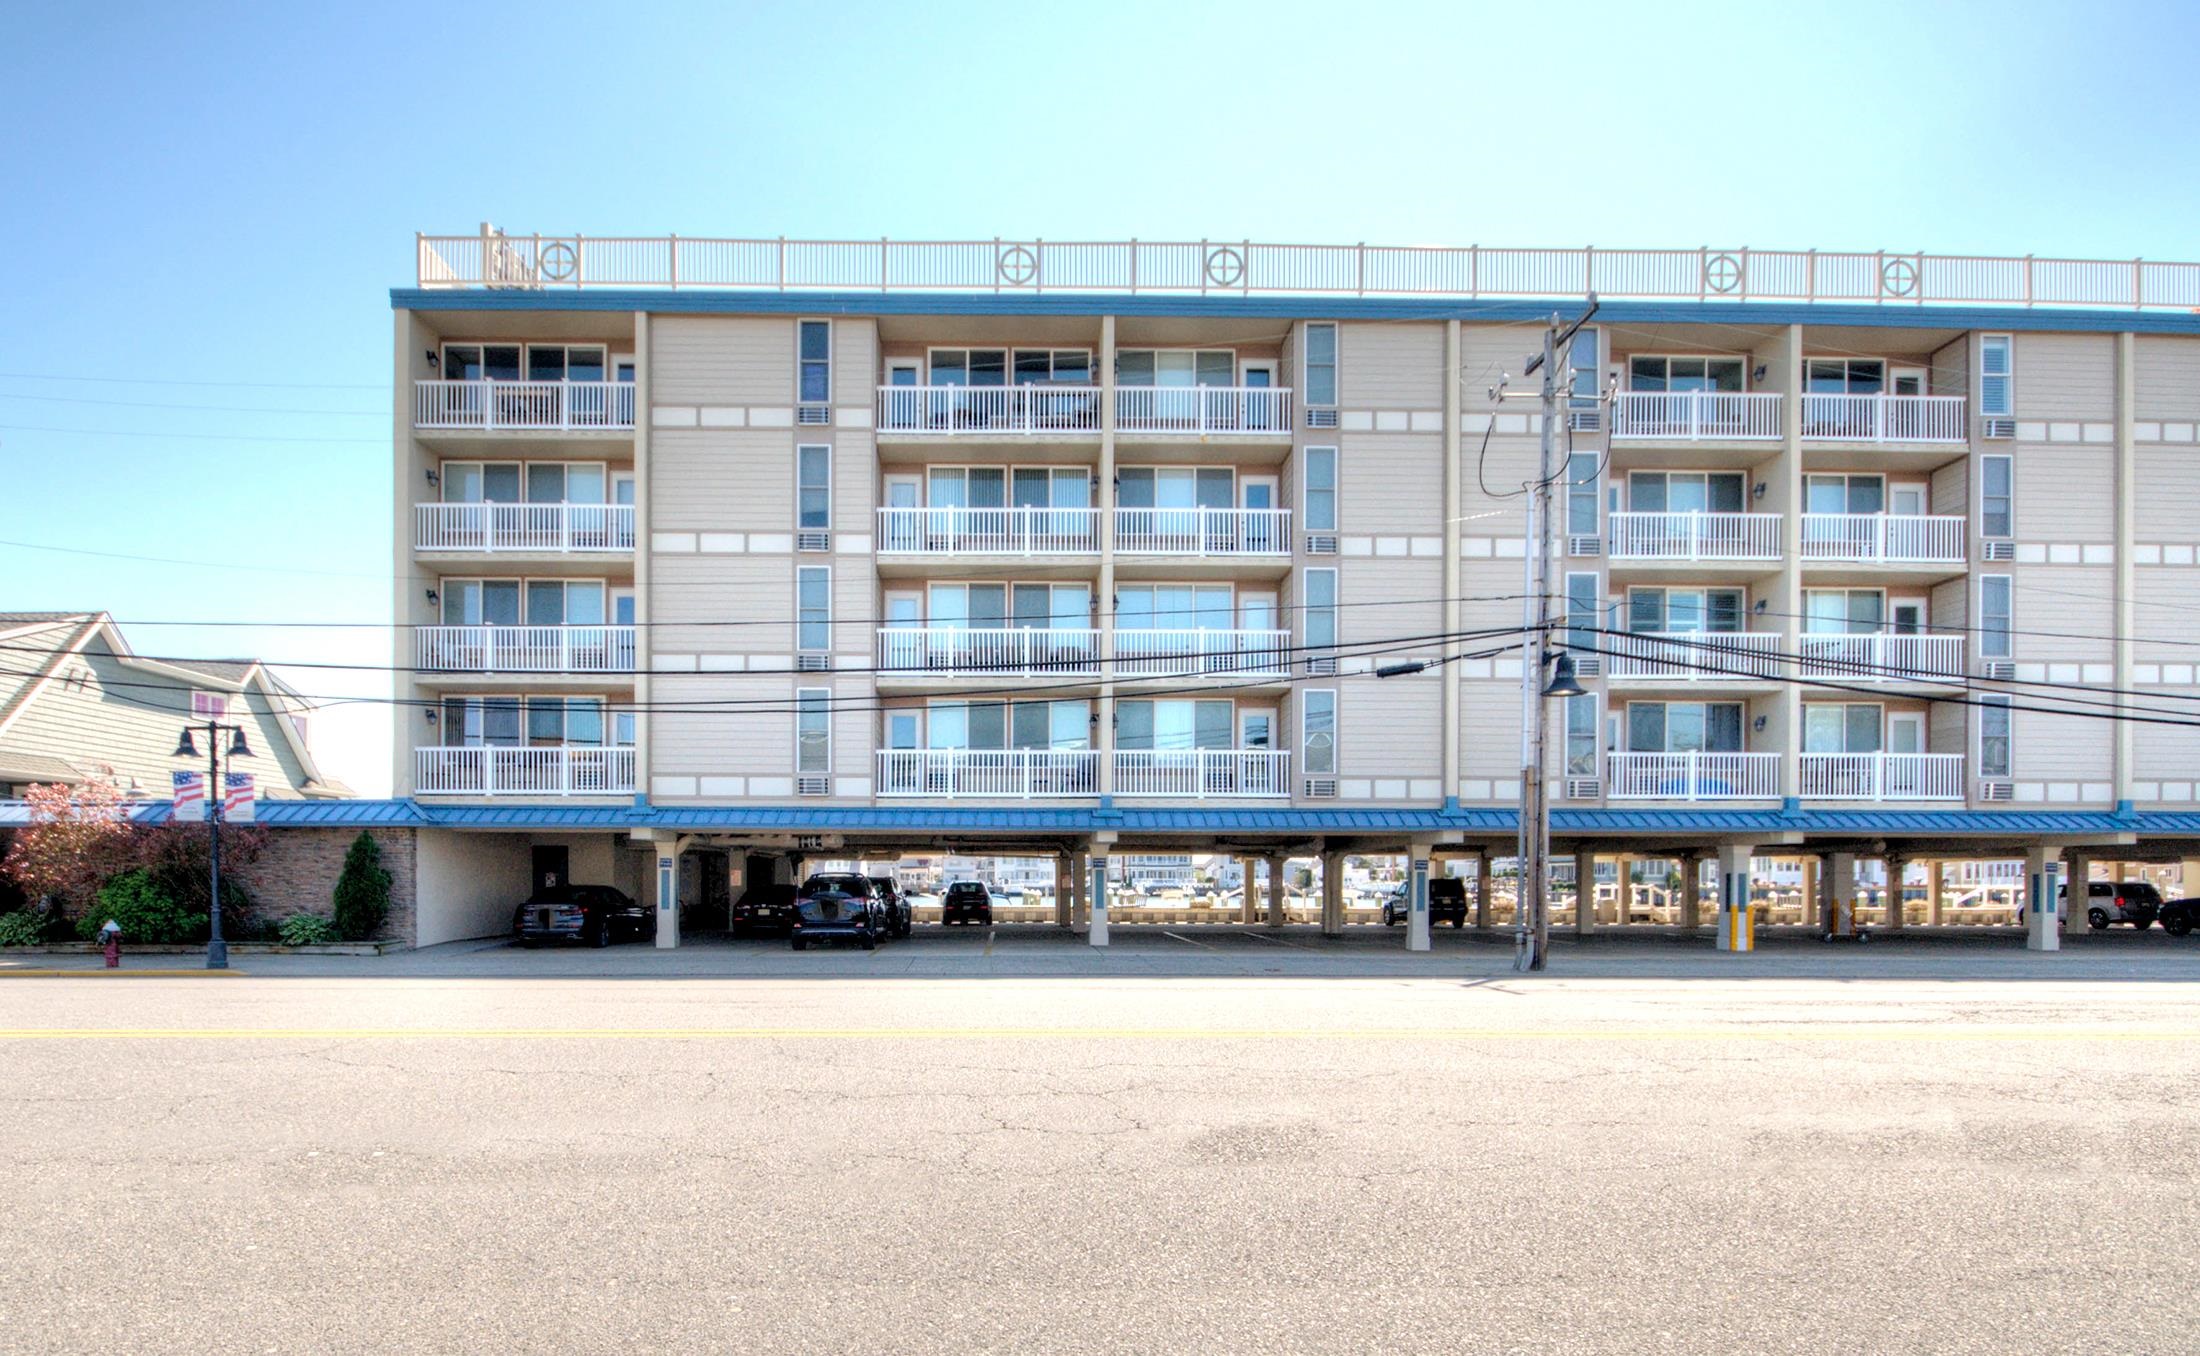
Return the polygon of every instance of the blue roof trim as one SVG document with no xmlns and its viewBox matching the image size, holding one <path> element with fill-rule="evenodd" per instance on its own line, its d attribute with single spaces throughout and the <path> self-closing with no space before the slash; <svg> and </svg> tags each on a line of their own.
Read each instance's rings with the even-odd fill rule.
<svg viewBox="0 0 2200 1356">
<path fill-rule="evenodd" d="M 1325 296 L 1195 296 L 1038 293 L 780 292 L 631 289 L 544 291 L 392 288 L 392 308 L 425 311 L 649 312 L 658 314 L 915 315 L 1032 315 L 1255 318 L 1275 319 L 1532 321 L 1544 319 L 1554 305 L 1574 304 L 1579 298 L 1522 299 L 1356 298 Z M 2054 331 L 2200 334 L 2200 314 L 2165 311 L 1833 303 L 1604 301 L 1599 316 L 1614 323 L 1828 324 L 1948 330 Z"/>
</svg>

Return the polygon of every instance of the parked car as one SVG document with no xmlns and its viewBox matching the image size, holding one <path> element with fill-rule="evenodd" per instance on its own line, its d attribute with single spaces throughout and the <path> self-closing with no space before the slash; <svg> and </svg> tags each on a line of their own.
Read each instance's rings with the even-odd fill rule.
<svg viewBox="0 0 2200 1356">
<path fill-rule="evenodd" d="M 879 938 L 888 934 L 887 911 L 874 896 L 870 879 L 855 873 L 818 873 L 805 880 L 795 896 L 796 913 L 790 932 L 792 949 L 803 951 L 811 941 L 848 940 L 856 942 L 863 950 L 874 950 Z"/>
<path fill-rule="evenodd" d="M 729 927 L 734 936 L 763 932 L 785 933 L 791 930 L 795 917 L 796 887 L 790 884 L 771 883 L 750 886 L 732 906 Z"/>
<path fill-rule="evenodd" d="M 597 947 L 609 946 L 613 941 L 654 935 L 654 919 L 650 909 L 614 887 L 599 885 L 569 885 L 543 889 L 516 907 L 513 922 L 514 939 L 523 947 L 533 947 L 548 942 L 578 942 Z"/>
<path fill-rule="evenodd" d="M 1467 913 L 1465 882 L 1458 877 L 1432 875 L 1428 881 L 1430 926 L 1449 920 L 1455 928 L 1463 929 L 1466 925 Z M 1382 905 L 1382 923 L 1387 927 L 1407 922 L 1410 911 L 1410 882 L 1399 882 Z"/>
<path fill-rule="evenodd" d="M 2200 925 L 2200 898 L 2181 898 L 2168 901 L 2161 906 L 2157 917 L 2165 930 L 2174 936 L 2185 936 L 2192 932 L 2196 925 Z"/>
<path fill-rule="evenodd" d="M 874 896 L 886 910 L 889 935 L 903 939 L 910 936 L 913 928 L 912 910 L 908 899 L 892 876 L 871 876 L 870 880 Z"/>
<path fill-rule="evenodd" d="M 990 926 L 993 921 L 993 896 L 981 882 L 959 881 L 948 886 L 941 902 L 941 920 L 942 924 L 973 923 Z"/>
<path fill-rule="evenodd" d="M 2114 923 L 2127 923 L 2141 930 L 2148 928 L 2164 905 L 2157 888 L 2150 883 L 2130 881 L 2089 881 L 2086 918 L 2090 929 L 2104 930 Z M 2067 900 L 2068 889 L 2066 885 L 2058 889 L 2058 900 Z"/>
</svg>

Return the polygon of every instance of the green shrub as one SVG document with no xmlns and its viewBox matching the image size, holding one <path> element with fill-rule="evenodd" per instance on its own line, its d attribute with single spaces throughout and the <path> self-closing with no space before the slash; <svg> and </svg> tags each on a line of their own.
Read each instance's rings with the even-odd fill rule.
<svg viewBox="0 0 2200 1356">
<path fill-rule="evenodd" d="M 337 929 L 331 920 L 318 914 L 298 913 L 282 919 L 279 929 L 279 940 L 285 946 L 315 946 L 332 944 L 339 940 Z"/>
<path fill-rule="evenodd" d="M 46 920 L 29 910 L 0 914 L 0 947 L 31 946 L 45 941 Z"/>
<path fill-rule="evenodd" d="M 206 913 L 195 910 L 146 869 L 134 869 L 114 875 L 100 889 L 95 906 L 79 919 L 80 935 L 93 941 L 110 918 L 119 924 L 124 944 L 203 943 L 211 928 Z"/>
<path fill-rule="evenodd" d="M 388 908 L 392 877 L 380 864 L 379 846 L 369 833 L 362 831 L 350 846 L 333 893 L 333 919 L 336 930 L 345 941 L 372 941 L 379 935 Z"/>
</svg>

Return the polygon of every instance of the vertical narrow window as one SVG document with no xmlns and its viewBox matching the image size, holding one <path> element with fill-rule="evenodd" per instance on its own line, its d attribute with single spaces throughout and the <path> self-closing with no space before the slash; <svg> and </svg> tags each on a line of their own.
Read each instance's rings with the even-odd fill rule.
<svg viewBox="0 0 2200 1356">
<path fill-rule="evenodd" d="M 2013 414 L 2013 367 L 2012 336 L 2005 334 L 1987 334 L 1980 337 L 1980 376 L 1978 409 L 1981 416 L 2006 417 Z"/>
<path fill-rule="evenodd" d="M 2012 603 L 2012 577 L 2008 575 L 1984 575 L 1979 577 L 1980 594 L 1979 615 L 1979 650 L 1982 657 L 2007 658 L 2011 656 Z"/>
<path fill-rule="evenodd" d="M 1570 407 L 1574 409 L 1594 409 L 1598 401 L 1601 371 L 1598 328 L 1591 326 L 1578 330 L 1569 345 L 1568 358 L 1570 373 Z"/>
<path fill-rule="evenodd" d="M 1566 646 L 1592 655 L 1599 650 L 1599 577 L 1594 573 L 1567 573 L 1565 580 L 1567 623 Z"/>
<path fill-rule="evenodd" d="M 798 570 L 798 650 L 807 653 L 822 653 L 831 649 L 830 570 L 825 567 L 805 567 Z"/>
<path fill-rule="evenodd" d="M 1336 531 L 1338 522 L 1337 503 L 1338 449 L 1331 447 L 1306 447 L 1303 452 L 1305 460 L 1304 523 L 1307 532 L 1326 533 Z"/>
<path fill-rule="evenodd" d="M 1326 661 L 1326 667 L 1333 669 L 1338 636 L 1337 615 L 1337 571 L 1333 568 L 1305 570 L 1305 608 L 1303 634 L 1309 664 Z"/>
<path fill-rule="evenodd" d="M 798 351 L 799 355 L 798 402 L 807 405 L 821 405 L 830 401 L 830 322 L 823 320 L 803 320 L 798 323 Z"/>
<path fill-rule="evenodd" d="M 1316 322 L 1305 325 L 1305 404 L 1314 407 L 1334 407 L 1338 404 L 1337 327 L 1334 322 Z"/>
<path fill-rule="evenodd" d="M 1578 452 L 1569 455 L 1567 475 L 1567 532 L 1568 536 L 1593 537 L 1598 536 L 1598 481 L 1601 456 L 1593 452 Z"/>
<path fill-rule="evenodd" d="M 1597 698 L 1592 692 L 1565 699 L 1565 774 L 1570 777 L 1591 777 L 1596 776 Z"/>
<path fill-rule="evenodd" d="M 830 721 L 829 690 L 821 688 L 805 688 L 797 690 L 797 772 L 803 774 L 822 774 L 830 771 Z"/>
<path fill-rule="evenodd" d="M 1980 528 L 1982 536 L 1989 538 L 2013 538 L 2013 457 L 2007 454 L 1994 454 L 1980 457 Z"/>
<path fill-rule="evenodd" d="M 1337 693 L 1330 689 L 1304 691 L 1302 730 L 1304 772 L 1310 776 L 1329 776 L 1337 773 L 1336 740 Z"/>
<path fill-rule="evenodd" d="M 1983 778 L 2006 778 L 2012 776 L 2011 700 L 2005 696 L 1981 696 L 1978 708 L 1978 775 Z"/>
<path fill-rule="evenodd" d="M 831 447 L 827 445 L 803 445 L 798 448 L 798 528 L 821 530 L 829 528 L 831 513 Z"/>
</svg>

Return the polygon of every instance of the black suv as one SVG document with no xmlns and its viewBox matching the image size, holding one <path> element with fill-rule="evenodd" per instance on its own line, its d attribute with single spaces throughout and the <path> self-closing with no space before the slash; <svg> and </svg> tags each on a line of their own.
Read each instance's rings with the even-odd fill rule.
<svg viewBox="0 0 2200 1356">
<path fill-rule="evenodd" d="M 959 881 L 948 886 L 941 903 L 941 922 L 945 925 L 960 923 L 975 923 L 989 926 L 993 923 L 992 894 L 984 884 L 971 881 Z"/>
<path fill-rule="evenodd" d="M 1432 875 L 1428 881 L 1430 926 L 1449 920 L 1455 928 L 1462 929 L 1466 926 L 1467 905 L 1464 879 L 1456 877 Z M 1397 885 L 1382 907 L 1382 923 L 1387 927 L 1407 922 L 1410 910 L 1410 881 Z"/>
<path fill-rule="evenodd" d="M 885 909 L 887 929 L 891 937 L 906 938 L 910 936 L 913 928 L 912 910 L 907 898 L 892 876 L 873 876 L 869 878 L 875 897 Z"/>
<path fill-rule="evenodd" d="M 614 941 L 654 935 L 654 919 L 649 909 L 614 887 L 598 885 L 572 885 L 541 890 L 514 910 L 513 935 L 521 947 L 532 947 L 547 942 L 577 942 L 601 948 Z"/>
<path fill-rule="evenodd" d="M 2168 901 L 2162 905 L 2158 916 L 2163 928 L 2172 935 L 2181 937 L 2190 934 L 2200 922 L 2200 899 L 2190 898 L 2181 898 Z"/>
<path fill-rule="evenodd" d="M 810 876 L 798 890 L 795 901 L 796 914 L 790 934 L 792 948 L 800 952 L 813 940 L 853 940 L 865 950 L 875 949 L 878 939 L 888 934 L 886 910 L 874 896 L 869 878 L 854 873 L 822 873 Z"/>
</svg>

